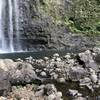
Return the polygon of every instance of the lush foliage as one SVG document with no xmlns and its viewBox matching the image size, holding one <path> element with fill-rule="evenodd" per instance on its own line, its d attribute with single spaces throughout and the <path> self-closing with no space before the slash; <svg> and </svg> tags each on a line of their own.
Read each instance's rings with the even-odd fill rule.
<svg viewBox="0 0 100 100">
<path fill-rule="evenodd" d="M 42 15 L 48 14 L 46 15 L 50 16 L 53 19 L 54 23 L 58 25 L 59 24 L 65 24 L 67 28 L 68 26 L 69 28 L 72 32 L 83 33 L 87 35 L 96 34 L 100 34 L 100 0 L 68 0 L 71 1 L 71 4 L 68 5 L 68 3 L 65 4 L 64 0 L 39 0 L 41 1 L 41 5 L 40 6 L 44 12 L 45 14 Z"/>
<path fill-rule="evenodd" d="M 87 34 L 96 34 L 100 33 L 100 0 L 73 0 L 73 3 L 70 18 L 69 16 L 69 20 L 67 20 L 69 23 L 69 25 L 68 25 L 71 30 L 77 32 L 79 32 Z"/>
<path fill-rule="evenodd" d="M 65 0 L 40 0 L 41 2 L 40 8 L 41 6 L 41 8 L 44 12 L 44 16 L 45 16 L 50 16 L 55 24 L 59 24 L 62 23 L 64 10 L 64 3 L 61 2 Z M 43 12 L 42 11 L 42 13 L 43 13 Z M 46 14 L 47 14 L 48 15 L 46 15 Z"/>
</svg>

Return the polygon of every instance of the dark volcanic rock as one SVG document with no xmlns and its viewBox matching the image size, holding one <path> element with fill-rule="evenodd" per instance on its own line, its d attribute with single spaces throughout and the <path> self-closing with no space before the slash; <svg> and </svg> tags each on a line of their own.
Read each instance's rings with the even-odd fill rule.
<svg viewBox="0 0 100 100">
<path fill-rule="evenodd" d="M 52 0 L 50 4 L 50 1 L 48 0 L 21 0 L 19 1 L 20 9 L 20 35 L 21 33 L 20 41 L 23 48 L 23 50 L 35 51 L 51 49 L 66 49 L 75 51 L 79 50 L 87 50 L 85 49 L 90 48 L 96 45 L 95 41 L 98 39 L 94 38 L 88 37 L 82 35 L 76 34 L 73 33 L 73 34 L 69 32 L 68 28 L 66 28 L 66 25 L 62 24 L 63 20 L 59 20 L 55 19 L 60 17 L 60 18 L 64 17 L 64 15 L 70 6 L 71 4 L 71 0 L 60 0 L 54 1 Z M 56 7 L 56 11 L 52 6 L 53 3 Z M 54 16 L 53 16 L 51 11 L 55 12 L 54 13 Z M 46 9 L 45 7 L 47 3 L 48 7 Z M 58 15 L 55 15 L 56 14 Z"/>
</svg>

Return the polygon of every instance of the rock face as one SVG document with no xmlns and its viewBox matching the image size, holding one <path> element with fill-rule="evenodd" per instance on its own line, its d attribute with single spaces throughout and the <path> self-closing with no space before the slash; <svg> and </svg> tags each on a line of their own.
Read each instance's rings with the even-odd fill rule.
<svg viewBox="0 0 100 100">
<path fill-rule="evenodd" d="M 95 42 L 93 41 L 97 40 L 96 38 L 94 39 L 80 35 L 76 34 L 71 34 L 64 24 L 63 23 L 62 24 L 64 15 L 69 9 L 71 4 L 71 0 L 50 0 L 21 0 L 19 1 L 20 9 L 20 28 L 21 40 L 21 44 L 23 48 L 23 50 L 37 51 L 38 50 L 55 49 L 60 49 L 77 50 L 84 50 L 84 49 L 93 47 L 95 44 Z M 54 7 L 55 5 L 55 9 Z"/>
</svg>

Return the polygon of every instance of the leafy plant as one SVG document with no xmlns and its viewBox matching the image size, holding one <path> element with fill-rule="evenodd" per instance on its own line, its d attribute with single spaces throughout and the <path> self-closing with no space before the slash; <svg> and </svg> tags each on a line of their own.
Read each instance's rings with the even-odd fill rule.
<svg viewBox="0 0 100 100">
<path fill-rule="evenodd" d="M 73 27 L 75 27 L 74 29 L 80 30 L 79 31 L 84 33 L 87 34 L 96 34 L 100 33 L 99 30 L 100 32 L 99 28 L 100 30 L 100 24 L 97 23 L 100 22 L 100 16 L 99 18 L 100 14 L 100 6 L 96 0 L 73 0 L 73 3 L 71 13 L 69 20 L 70 22 L 70 20 L 73 21 Z M 71 31 L 77 32 L 76 31 L 72 29 Z"/>
<path fill-rule="evenodd" d="M 93 35 L 100 34 L 100 0 L 69 0 L 73 3 L 69 4 L 71 5 L 69 6 L 65 4 L 64 6 L 63 0 L 40 0 L 41 2 L 40 9 L 44 12 L 44 16 L 46 14 L 52 18 L 52 20 L 56 25 L 63 24 L 67 27 L 68 27 L 71 32 L 80 33 L 82 33 L 88 35 Z M 67 10 L 66 8 L 65 10 L 66 6 L 70 7 Z"/>
</svg>

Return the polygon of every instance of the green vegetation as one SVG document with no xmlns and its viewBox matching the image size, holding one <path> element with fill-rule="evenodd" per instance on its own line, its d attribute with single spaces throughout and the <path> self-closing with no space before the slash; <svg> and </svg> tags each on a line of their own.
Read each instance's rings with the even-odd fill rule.
<svg viewBox="0 0 100 100">
<path fill-rule="evenodd" d="M 61 24 L 63 19 L 64 7 L 63 3 L 61 2 L 64 0 L 40 0 L 41 2 L 40 8 L 43 10 L 42 13 L 44 10 L 44 17 L 46 13 L 48 17 L 49 16 L 50 16 L 55 24 Z"/>
<path fill-rule="evenodd" d="M 69 19 L 69 23 L 71 24 L 69 24 L 70 28 L 72 31 L 84 33 L 88 35 L 95 34 L 100 34 L 100 1 L 98 0 L 74 0 L 73 3 L 72 9 L 71 11 L 71 15 Z"/>
<path fill-rule="evenodd" d="M 53 21 L 56 25 L 61 24 L 63 24 L 70 29 L 70 31 L 78 33 L 82 33 L 87 35 L 91 35 L 100 34 L 100 0 L 72 0 L 73 4 L 72 2 L 69 6 L 64 3 L 64 0 L 40 0 L 41 2 L 40 9 L 41 7 L 42 11 L 53 19 Z M 68 8 L 70 9 L 66 9 L 66 7 Z"/>
</svg>

